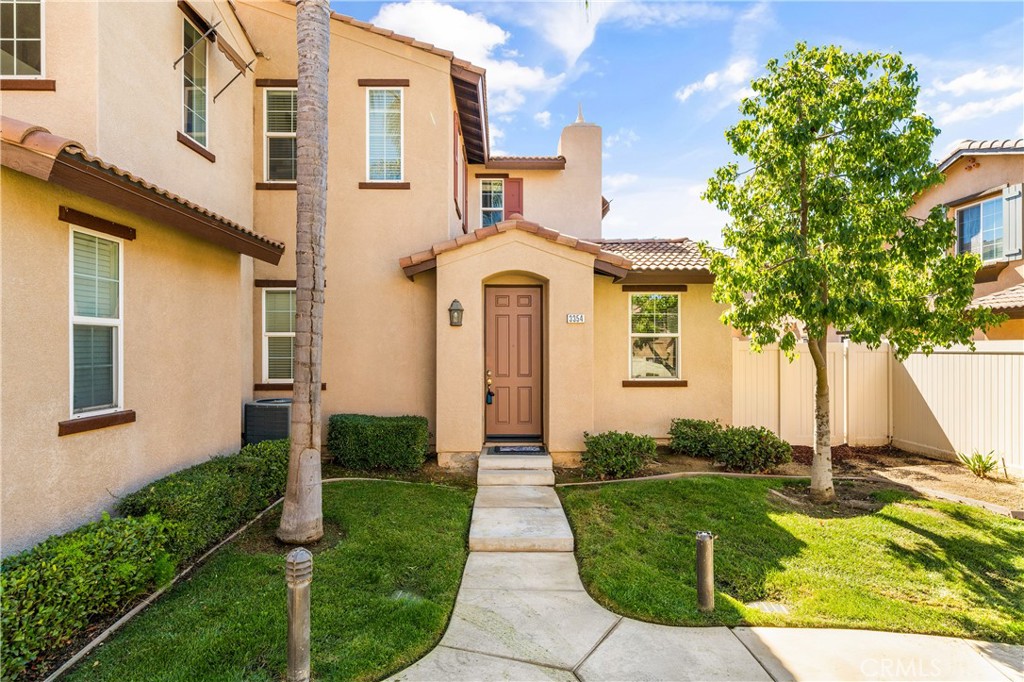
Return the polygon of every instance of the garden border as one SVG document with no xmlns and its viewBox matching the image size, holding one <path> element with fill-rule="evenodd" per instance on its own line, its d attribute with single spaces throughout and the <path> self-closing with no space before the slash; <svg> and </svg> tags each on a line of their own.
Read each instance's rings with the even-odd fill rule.
<svg viewBox="0 0 1024 682">
<path fill-rule="evenodd" d="M 988 511 L 992 513 L 1017 519 L 1010 508 L 993 503 L 891 480 L 882 476 L 834 476 L 832 480 L 866 481 L 890 484 L 910 489 L 922 495 L 939 500 L 963 504 Z M 731 472 L 698 471 L 696 472 L 678 472 L 641 477 L 595 481 L 586 481 L 562 483 L 556 483 L 554 487 L 566 487 L 600 485 L 629 482 L 638 482 L 687 478 L 702 476 L 712 476 L 742 478 L 809 480 L 809 476 L 780 474 L 756 474 Z"/>
</svg>

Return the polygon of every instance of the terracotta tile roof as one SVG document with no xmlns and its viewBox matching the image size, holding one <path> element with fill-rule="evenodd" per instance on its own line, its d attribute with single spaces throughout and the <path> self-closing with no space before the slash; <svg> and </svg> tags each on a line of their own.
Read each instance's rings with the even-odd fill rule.
<svg viewBox="0 0 1024 682">
<path fill-rule="evenodd" d="M 976 298 L 969 307 L 972 308 L 987 307 L 998 312 L 1013 311 L 1024 312 L 1024 283 L 1022 283 L 997 292 Z"/>
<path fill-rule="evenodd" d="M 565 157 L 561 155 L 551 156 L 520 156 L 506 155 L 504 156 L 491 156 L 489 160 L 496 161 L 565 161 Z"/>
<path fill-rule="evenodd" d="M 632 262 L 624 256 L 602 249 L 600 244 L 576 238 L 525 220 L 518 214 L 513 214 L 509 219 L 488 227 L 479 229 L 451 240 L 439 243 L 426 250 L 401 258 L 399 264 L 410 275 L 430 267 L 416 267 L 423 265 L 430 266 L 441 253 L 454 250 L 468 244 L 484 240 L 497 234 L 514 230 L 520 230 L 531 233 L 548 240 L 595 256 L 596 260 L 606 263 L 615 268 L 626 270 L 632 269 Z"/>
<path fill-rule="evenodd" d="M 662 270 L 667 271 L 692 270 L 708 270 L 708 261 L 701 256 L 696 243 L 686 237 L 676 239 L 643 239 L 603 240 L 599 242 L 603 250 L 620 255 L 633 262 L 632 271 Z"/>
<path fill-rule="evenodd" d="M 987 154 L 1011 154 L 1024 153 L 1024 138 L 1016 139 L 986 140 L 964 140 L 958 144 L 956 148 L 938 164 L 939 171 L 943 171 L 964 155 Z"/>
<path fill-rule="evenodd" d="M 231 220 L 88 153 L 81 144 L 73 140 L 52 134 L 46 128 L 3 116 L 0 120 L 0 140 L 3 144 L 2 165 L 34 176 L 47 181 L 51 181 L 58 158 L 80 163 L 174 203 L 205 219 L 207 223 L 216 223 L 245 241 L 260 243 L 265 250 L 276 252 L 278 259 L 285 248 L 284 244 L 257 233 Z"/>
</svg>

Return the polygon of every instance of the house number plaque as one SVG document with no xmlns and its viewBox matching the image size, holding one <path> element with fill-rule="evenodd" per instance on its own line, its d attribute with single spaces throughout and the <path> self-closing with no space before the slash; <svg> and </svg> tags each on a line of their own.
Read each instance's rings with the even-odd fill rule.
<svg viewBox="0 0 1024 682">
<path fill-rule="evenodd" d="M 567 324 L 585 324 L 585 315 L 582 313 L 568 313 L 567 316 Z"/>
</svg>

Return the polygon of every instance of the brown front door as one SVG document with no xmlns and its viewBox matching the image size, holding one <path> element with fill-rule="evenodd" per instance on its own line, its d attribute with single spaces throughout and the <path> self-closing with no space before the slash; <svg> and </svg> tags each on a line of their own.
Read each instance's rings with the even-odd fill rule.
<svg viewBox="0 0 1024 682">
<path fill-rule="evenodd" d="M 485 371 L 490 379 L 491 402 L 485 406 L 486 418 L 486 433 L 488 437 L 515 437 L 532 438 L 542 436 L 542 413 L 541 409 L 542 373 L 541 287 L 486 287 Z"/>
</svg>

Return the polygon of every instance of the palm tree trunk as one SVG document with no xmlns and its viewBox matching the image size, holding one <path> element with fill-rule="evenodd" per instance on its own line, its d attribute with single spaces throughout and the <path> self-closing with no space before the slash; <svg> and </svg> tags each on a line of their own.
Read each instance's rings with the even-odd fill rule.
<svg viewBox="0 0 1024 682">
<path fill-rule="evenodd" d="M 814 446 L 811 474 L 810 499 L 817 503 L 828 503 L 835 499 L 832 475 L 830 420 L 830 400 L 827 361 L 827 336 L 819 339 L 809 338 L 808 345 L 815 367 Z"/>
<path fill-rule="evenodd" d="M 290 456 L 286 490 L 278 537 L 283 542 L 297 544 L 318 540 L 323 534 L 321 476 L 321 403 L 320 399 L 323 332 L 325 231 L 327 202 L 328 88 L 330 9 L 328 0 L 298 0 L 296 10 L 298 75 L 296 136 L 297 152 L 296 296 L 296 324 Z"/>
</svg>

